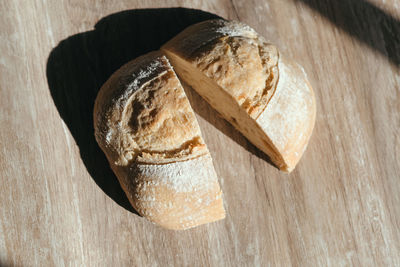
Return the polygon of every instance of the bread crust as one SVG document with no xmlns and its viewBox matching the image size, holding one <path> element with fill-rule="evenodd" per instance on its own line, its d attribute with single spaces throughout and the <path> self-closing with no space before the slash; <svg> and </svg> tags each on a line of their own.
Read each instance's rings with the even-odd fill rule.
<svg viewBox="0 0 400 267">
<path fill-rule="evenodd" d="M 140 57 L 126 64 L 113 74 L 100 90 L 95 103 L 94 112 L 95 136 L 101 146 L 107 148 L 114 163 L 118 165 L 126 165 L 132 161 L 146 163 L 165 163 L 185 160 L 208 153 L 201 134 L 197 121 L 183 90 L 167 59 L 158 51 Z"/>
<path fill-rule="evenodd" d="M 273 94 L 278 80 L 278 69 L 277 65 L 279 57 L 278 51 L 274 45 L 267 43 L 265 39 L 257 34 L 253 29 L 243 23 L 218 19 L 202 22 L 189 27 L 161 48 L 178 54 L 193 64 L 209 78 L 213 79 L 219 86 L 230 94 L 237 102 L 252 118 L 256 119 L 263 111 Z"/>
<path fill-rule="evenodd" d="M 279 81 L 273 96 L 266 107 L 264 111 L 256 120 L 258 124 L 272 141 L 274 145 L 281 155 L 285 162 L 285 171 L 292 171 L 301 158 L 306 149 L 314 127 L 316 114 L 316 105 L 314 93 L 304 70 L 300 65 L 281 56 L 278 63 L 279 71 Z"/>
<path fill-rule="evenodd" d="M 171 230 L 181 230 L 188 229 L 203 224 L 219 220 L 225 218 L 225 212 L 223 208 L 222 192 L 221 192 L 211 158 L 209 154 L 191 160 L 162 164 L 134 164 L 129 168 L 120 167 L 115 165 L 112 168 L 119 178 L 122 186 L 133 206 L 140 214 L 152 222 Z"/>
<path fill-rule="evenodd" d="M 185 229 L 223 218 L 225 214 L 222 203 L 221 192 L 208 150 L 202 138 L 197 121 L 182 87 L 167 59 L 161 52 L 155 51 L 140 57 L 126 64 L 116 71 L 102 87 L 96 99 L 94 111 L 94 124 L 96 140 L 106 155 L 110 163 L 131 203 L 139 213 L 153 222 L 170 229 Z M 196 180 L 196 186 L 188 188 L 187 184 L 193 184 Z M 175 183 L 171 188 L 172 179 Z M 187 189 L 182 191 L 182 186 Z"/>
<path fill-rule="evenodd" d="M 219 19 L 201 22 L 186 29 L 164 45 L 162 49 L 174 64 L 173 57 L 178 57 L 188 62 L 204 75 L 212 80 L 223 90 L 233 97 L 238 105 L 254 120 L 264 133 L 264 139 L 255 145 L 268 154 L 277 166 L 283 171 L 291 171 L 300 159 L 306 147 L 314 126 L 316 109 L 313 91 L 302 68 L 296 64 L 282 58 L 277 48 L 268 42 L 247 25 L 236 21 L 228 21 Z M 251 131 L 243 130 L 246 126 L 237 124 L 235 119 L 221 113 L 229 121 L 251 141 Z M 222 103 L 213 104 L 208 100 L 216 110 L 221 110 Z M 298 115 L 293 107 L 299 108 Z M 175 68 L 179 74 L 179 68 Z"/>
</svg>

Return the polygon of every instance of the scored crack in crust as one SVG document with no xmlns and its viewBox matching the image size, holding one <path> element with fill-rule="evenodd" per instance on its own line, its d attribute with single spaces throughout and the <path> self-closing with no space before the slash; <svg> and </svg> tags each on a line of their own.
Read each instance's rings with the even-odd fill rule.
<svg viewBox="0 0 400 267">
<path fill-rule="evenodd" d="M 234 97 L 237 102 L 253 119 L 257 119 L 264 110 L 275 91 L 279 77 L 279 69 L 278 67 L 279 55 L 278 49 L 273 45 L 269 43 L 249 26 L 241 22 L 216 19 L 197 24 L 185 29 L 185 36 L 181 35 L 179 41 L 167 46 L 169 50 L 186 58 L 208 77 L 213 80 L 227 92 Z"/>
<path fill-rule="evenodd" d="M 187 160 L 204 155 L 208 152 L 201 135 L 196 119 L 180 83 L 166 59 L 161 53 L 155 52 L 140 59 L 133 65 L 129 63 L 120 69 L 118 77 L 113 77 L 104 85 L 110 90 L 102 90 L 99 95 L 99 99 L 95 104 L 96 123 L 96 139 L 106 147 L 113 151 L 113 161 L 118 165 L 123 166 L 128 165 L 132 162 L 155 164 L 168 163 Z M 146 60 L 153 60 L 146 65 Z M 139 65 L 143 68 L 136 69 Z M 154 60 L 155 55 L 159 57 Z"/>
<path fill-rule="evenodd" d="M 264 110 L 273 94 L 276 87 L 279 74 L 278 67 L 278 61 L 279 55 L 276 47 L 266 42 L 260 37 L 254 38 L 250 38 L 235 36 L 224 36 L 214 40 L 197 51 L 193 55 L 195 64 L 199 70 L 203 72 L 206 76 L 212 79 L 220 86 L 235 98 L 238 103 L 251 117 L 256 119 Z"/>
<path fill-rule="evenodd" d="M 195 117 L 191 109 L 187 99 L 180 85 L 173 72 L 170 70 L 157 77 L 147 83 L 130 98 L 123 113 L 122 120 L 122 127 L 126 129 L 125 137 L 128 141 L 125 147 L 125 159 L 136 159 L 137 162 L 158 161 L 169 162 L 175 160 L 187 160 L 190 156 L 197 155 L 205 148 Z"/>
<path fill-rule="evenodd" d="M 206 21 L 190 26 L 161 47 L 173 65 L 178 76 L 188 84 L 196 91 L 216 110 L 255 145 L 269 156 L 280 170 L 291 172 L 300 159 L 308 143 L 315 121 L 316 110 L 314 93 L 308 81 L 306 73 L 298 64 L 284 58 L 275 46 L 269 43 L 261 36 L 248 26 L 240 22 L 219 19 Z"/>
<path fill-rule="evenodd" d="M 209 152 L 202 138 L 196 118 L 182 87 L 167 59 L 159 50 L 140 57 L 128 63 L 115 72 L 100 90 L 94 107 L 94 124 L 96 140 L 106 155 L 110 164 L 130 202 L 137 212 L 152 222 L 169 229 L 182 230 L 225 218 L 222 194 Z"/>
</svg>

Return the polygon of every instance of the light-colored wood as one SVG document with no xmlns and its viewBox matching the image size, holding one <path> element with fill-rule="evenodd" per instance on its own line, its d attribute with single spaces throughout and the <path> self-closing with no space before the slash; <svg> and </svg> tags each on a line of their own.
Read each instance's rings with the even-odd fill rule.
<svg viewBox="0 0 400 267">
<path fill-rule="evenodd" d="M 354 1 L 281 0 L 159 1 L 0 1 L 0 266 L 336 266 L 400 266 L 400 134 L 400 116 L 399 25 L 400 7 L 396 0 Z M 296 169 L 290 175 L 280 172 L 268 162 L 266 157 L 212 110 L 192 89 L 186 88 L 212 156 L 224 195 L 227 218 L 222 221 L 182 232 L 169 231 L 153 225 L 133 212 L 99 150 L 93 141 L 90 109 L 96 93 L 111 72 L 133 57 L 155 48 L 184 26 L 209 16 L 200 10 L 231 19 L 238 19 L 250 25 L 281 49 L 283 53 L 301 63 L 307 71 L 317 97 L 317 113 L 316 126 L 308 148 Z M 195 8 L 195 11 L 166 9 L 144 10 L 137 9 L 175 7 Z"/>
</svg>

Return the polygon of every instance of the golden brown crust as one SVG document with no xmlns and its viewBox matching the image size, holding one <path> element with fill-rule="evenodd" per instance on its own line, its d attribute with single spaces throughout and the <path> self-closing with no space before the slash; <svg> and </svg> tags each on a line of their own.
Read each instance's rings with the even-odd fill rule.
<svg viewBox="0 0 400 267">
<path fill-rule="evenodd" d="M 241 22 L 220 20 L 209 20 L 189 27 L 165 44 L 162 49 L 170 59 L 179 75 L 197 91 L 217 110 L 252 142 L 271 157 L 274 162 L 281 170 L 291 171 L 300 159 L 308 143 L 315 121 L 315 101 L 312 89 L 302 68 L 285 60 L 281 60 L 281 56 L 275 46 L 268 43 L 252 29 Z M 230 98 L 216 92 L 210 92 L 210 90 L 223 90 L 239 105 L 241 112 L 236 112 L 237 108 L 228 108 L 223 105 L 232 105 Z M 191 76 L 197 75 L 195 83 L 191 81 Z M 218 95 L 221 99 L 217 100 L 213 99 Z M 191 69 L 191 73 L 187 73 L 186 69 Z M 206 76 L 201 79 L 200 75 Z"/>
<path fill-rule="evenodd" d="M 176 37 L 162 47 L 163 49 L 175 52 L 193 64 L 207 76 L 212 79 L 220 86 L 235 98 L 239 105 L 254 119 L 258 117 L 264 109 L 274 92 L 278 78 L 278 71 L 277 64 L 279 56 L 278 51 L 274 45 L 268 43 L 252 29 L 246 25 L 238 22 L 219 20 L 211 20 L 199 23 L 186 29 Z"/>
<path fill-rule="evenodd" d="M 275 89 L 278 76 L 278 67 L 277 69 L 278 54 L 277 49 L 272 45 L 268 44 L 259 38 L 252 39 L 235 36 L 228 36 L 217 39 L 206 46 L 195 58 L 195 64 L 204 74 L 213 80 L 235 98 L 239 105 L 253 118 L 257 118 L 265 108 Z"/>
<path fill-rule="evenodd" d="M 126 165 L 131 162 L 163 163 L 186 160 L 192 157 L 196 157 L 207 153 L 196 119 L 180 83 L 165 57 L 160 52 L 153 52 L 126 64 L 111 77 L 102 88 L 97 98 L 94 111 L 95 117 L 96 140 L 112 152 L 114 163 L 121 165 Z"/>
<path fill-rule="evenodd" d="M 126 64 L 113 74 L 101 89 L 96 100 L 94 112 L 94 125 L 96 139 L 109 161 L 131 203 L 139 213 L 151 221 L 170 229 L 184 229 L 221 219 L 225 216 L 218 180 L 207 148 L 203 141 L 197 121 L 182 87 L 165 56 L 158 51 L 138 58 Z"/>
</svg>

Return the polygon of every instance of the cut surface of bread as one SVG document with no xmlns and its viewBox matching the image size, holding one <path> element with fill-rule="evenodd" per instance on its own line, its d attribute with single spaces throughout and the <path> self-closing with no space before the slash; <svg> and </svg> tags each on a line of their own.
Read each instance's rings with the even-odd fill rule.
<svg viewBox="0 0 400 267">
<path fill-rule="evenodd" d="M 182 87 L 167 59 L 161 52 L 157 51 L 140 57 L 126 64 L 113 74 L 100 90 L 95 103 L 94 116 L 95 137 L 110 163 L 131 203 L 138 212 L 149 220 L 169 229 L 185 229 L 224 218 L 225 214 L 222 201 L 222 195 L 209 152 L 203 140 L 197 121 Z"/>
<path fill-rule="evenodd" d="M 267 42 L 247 25 L 234 21 L 227 21 L 219 19 L 202 22 L 189 27 L 165 44 L 161 49 L 166 54 L 178 75 L 204 98 L 227 120 L 234 126 L 255 145 L 267 154 L 280 169 L 286 171 L 291 171 L 300 159 L 307 145 L 314 126 L 316 108 L 314 94 L 302 67 L 283 58 L 276 47 Z"/>
</svg>

